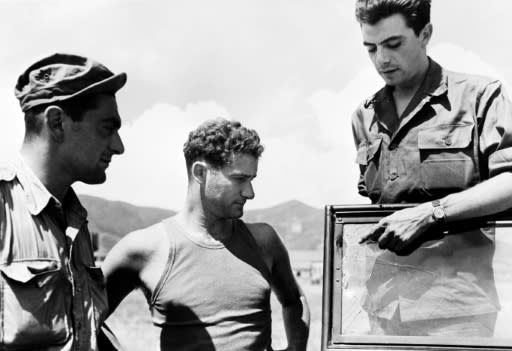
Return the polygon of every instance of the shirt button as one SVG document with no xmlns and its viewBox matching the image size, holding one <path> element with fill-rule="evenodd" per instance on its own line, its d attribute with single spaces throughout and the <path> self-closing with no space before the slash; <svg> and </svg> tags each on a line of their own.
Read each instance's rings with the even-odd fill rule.
<svg viewBox="0 0 512 351">
<path fill-rule="evenodd" d="M 397 145 L 392 143 L 392 144 L 389 145 L 389 150 L 394 151 L 392 150 L 396 150 L 397 146 Z"/>
<path fill-rule="evenodd" d="M 452 140 L 450 138 L 446 138 L 444 141 L 445 145 L 448 146 L 452 145 Z"/>
<path fill-rule="evenodd" d="M 392 180 L 392 181 L 398 178 L 398 173 L 395 171 L 391 171 L 390 174 L 390 180 Z"/>
</svg>

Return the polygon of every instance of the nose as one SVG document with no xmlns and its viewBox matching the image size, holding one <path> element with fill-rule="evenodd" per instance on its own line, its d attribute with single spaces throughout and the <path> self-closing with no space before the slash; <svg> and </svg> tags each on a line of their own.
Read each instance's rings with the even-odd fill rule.
<svg viewBox="0 0 512 351">
<path fill-rule="evenodd" d="M 254 190 L 251 182 L 247 182 L 247 185 L 243 188 L 242 192 L 242 196 L 245 198 L 249 199 L 253 199 L 255 196 Z"/>
<path fill-rule="evenodd" d="M 376 61 L 379 67 L 386 66 L 390 63 L 390 58 L 388 54 L 382 49 L 377 49 L 376 56 Z"/>
<path fill-rule="evenodd" d="M 114 154 L 123 154 L 124 152 L 124 145 L 121 138 L 119 134 L 119 132 L 116 132 L 112 139 L 110 148 Z"/>
</svg>

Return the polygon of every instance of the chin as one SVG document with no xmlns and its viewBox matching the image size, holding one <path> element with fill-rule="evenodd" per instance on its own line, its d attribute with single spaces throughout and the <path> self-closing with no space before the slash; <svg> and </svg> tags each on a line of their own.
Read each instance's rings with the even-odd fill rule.
<svg viewBox="0 0 512 351">
<path fill-rule="evenodd" d="M 391 86 L 396 86 L 402 84 L 404 79 L 401 77 L 396 76 L 390 77 L 385 75 L 381 75 L 381 77 L 384 81 L 386 85 Z"/>
<path fill-rule="evenodd" d="M 237 211 L 231 214 L 231 219 L 238 219 L 242 217 L 244 213 L 244 211 L 242 210 L 238 211 Z"/>
<path fill-rule="evenodd" d="M 397 84 L 396 80 L 390 79 L 384 76 L 381 76 L 381 77 L 384 81 L 386 85 L 391 86 L 395 86 Z"/>
<path fill-rule="evenodd" d="M 92 175 L 87 176 L 89 177 L 84 177 L 81 179 L 80 180 L 84 183 L 92 185 L 97 184 L 101 184 L 105 182 L 106 180 L 106 174 L 104 173 L 100 174 Z"/>
</svg>

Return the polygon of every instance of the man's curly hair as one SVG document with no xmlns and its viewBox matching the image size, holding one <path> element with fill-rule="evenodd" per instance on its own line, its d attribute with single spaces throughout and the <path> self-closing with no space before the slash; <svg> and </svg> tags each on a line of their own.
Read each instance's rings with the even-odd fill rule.
<svg viewBox="0 0 512 351">
<path fill-rule="evenodd" d="M 219 118 L 204 122 L 197 128 L 189 133 L 188 140 L 185 142 L 183 150 L 188 170 L 196 160 L 202 159 L 209 163 L 214 168 L 219 169 L 227 165 L 231 162 L 232 155 L 237 154 L 248 154 L 253 156 L 258 159 L 264 150 L 264 146 L 260 144 L 260 139 L 258 133 L 254 130 L 242 126 L 240 122 Z"/>
</svg>

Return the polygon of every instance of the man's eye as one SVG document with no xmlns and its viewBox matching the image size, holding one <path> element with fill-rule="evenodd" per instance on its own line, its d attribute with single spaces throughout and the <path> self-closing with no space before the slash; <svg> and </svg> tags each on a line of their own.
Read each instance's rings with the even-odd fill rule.
<svg viewBox="0 0 512 351">
<path fill-rule="evenodd" d="M 104 137 L 110 136 L 115 132 L 115 128 L 113 126 L 105 125 L 99 129 L 101 134 L 101 135 L 106 136 Z"/>
<path fill-rule="evenodd" d="M 376 48 L 374 47 L 367 47 L 367 51 L 370 53 L 374 53 L 376 50 Z"/>
<path fill-rule="evenodd" d="M 399 43 L 391 43 L 386 46 L 391 49 L 395 49 L 401 46 L 401 42 L 397 42 Z"/>
</svg>

